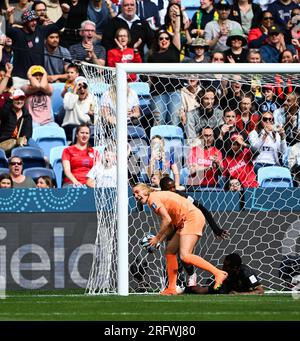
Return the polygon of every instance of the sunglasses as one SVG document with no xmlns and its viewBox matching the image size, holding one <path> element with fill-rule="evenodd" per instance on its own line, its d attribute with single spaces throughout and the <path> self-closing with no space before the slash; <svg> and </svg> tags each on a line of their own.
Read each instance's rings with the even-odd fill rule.
<svg viewBox="0 0 300 341">
<path fill-rule="evenodd" d="M 165 40 L 169 41 L 171 39 L 168 37 L 159 37 L 159 41 Z"/>
<path fill-rule="evenodd" d="M 14 166 L 17 165 L 23 165 L 23 162 L 10 162 L 10 165 Z"/>
<path fill-rule="evenodd" d="M 264 17 L 263 20 L 273 20 L 273 17 Z"/>
<path fill-rule="evenodd" d="M 271 122 L 274 122 L 274 118 L 267 117 L 263 117 L 262 120 L 264 122 L 269 122 L 267 121 Z"/>
<path fill-rule="evenodd" d="M 80 88 L 87 89 L 88 87 L 88 85 L 84 83 L 83 84 L 79 84 L 78 88 L 79 86 L 79 90 Z"/>
</svg>

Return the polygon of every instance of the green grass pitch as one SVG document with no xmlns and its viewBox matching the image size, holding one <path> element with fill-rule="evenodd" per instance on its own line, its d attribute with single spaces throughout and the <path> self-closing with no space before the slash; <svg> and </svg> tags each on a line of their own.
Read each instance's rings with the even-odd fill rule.
<svg viewBox="0 0 300 341">
<path fill-rule="evenodd" d="M 0 299 L 0 321 L 7 321 L 300 321 L 300 296 L 297 300 L 289 294 L 283 295 L 267 295 L 262 296 L 254 295 L 190 295 L 170 296 L 148 295 L 131 295 L 124 297 L 113 295 L 90 296 L 65 292 L 58 292 L 36 294 L 25 292 L 7 293 L 6 298 Z"/>
</svg>

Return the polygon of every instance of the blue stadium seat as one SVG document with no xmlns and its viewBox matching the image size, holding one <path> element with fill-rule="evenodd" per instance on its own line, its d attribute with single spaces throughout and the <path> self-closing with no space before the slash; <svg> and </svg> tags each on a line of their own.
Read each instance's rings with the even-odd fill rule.
<svg viewBox="0 0 300 341">
<path fill-rule="evenodd" d="M 293 187 L 293 181 L 291 173 L 289 169 L 285 167 L 277 166 L 269 166 L 267 167 L 263 167 L 259 168 L 257 175 L 257 179 L 260 187 Z"/>
<path fill-rule="evenodd" d="M 61 95 L 62 92 L 64 88 L 65 83 L 54 83 L 52 84 L 53 88 L 53 92 L 51 97 L 52 109 L 54 117 L 58 115 L 61 111 L 63 108 L 63 98 Z"/>
<path fill-rule="evenodd" d="M 67 146 L 66 134 L 63 128 L 56 126 L 41 126 L 33 128 L 33 132 L 32 137 L 36 142 L 40 148 L 44 151 L 45 156 L 49 159 L 50 157 L 50 151 L 53 147 L 60 146 Z"/>
<path fill-rule="evenodd" d="M 4 150 L 0 148 L 0 167 L 4 168 L 8 167 L 8 161 Z"/>
<path fill-rule="evenodd" d="M 35 182 L 40 176 L 49 176 L 52 180 L 56 187 L 56 179 L 54 170 L 48 168 L 38 167 L 31 167 L 33 168 L 28 168 L 23 171 L 23 175 L 31 177 Z"/>
<path fill-rule="evenodd" d="M 61 188 L 62 187 L 63 171 L 62 160 L 62 156 L 63 150 L 67 147 L 65 146 L 56 146 L 58 147 L 53 147 L 50 152 L 50 164 L 55 173 L 57 188 Z"/>
<path fill-rule="evenodd" d="M 9 168 L 7 167 L 0 167 L 0 174 L 7 173 L 9 173 Z"/>
<path fill-rule="evenodd" d="M 23 159 L 23 169 L 25 169 L 33 167 L 44 167 L 46 166 L 46 162 L 44 156 L 43 150 L 39 148 L 35 147 L 26 146 L 22 147 L 18 147 L 13 149 L 11 153 L 11 156 L 17 156 Z"/>
</svg>

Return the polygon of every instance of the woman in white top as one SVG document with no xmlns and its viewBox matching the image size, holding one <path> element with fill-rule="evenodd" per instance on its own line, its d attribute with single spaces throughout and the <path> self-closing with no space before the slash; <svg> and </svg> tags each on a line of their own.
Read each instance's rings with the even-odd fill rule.
<svg viewBox="0 0 300 341">
<path fill-rule="evenodd" d="M 250 144 L 253 148 L 258 154 L 254 161 L 254 170 L 256 174 L 259 168 L 263 167 L 268 166 L 280 165 L 280 156 L 284 154 L 287 150 L 287 146 L 284 128 L 282 126 L 274 125 L 274 118 L 272 112 L 266 112 L 262 114 L 261 119 L 256 128 L 249 133 L 249 140 Z"/>
</svg>

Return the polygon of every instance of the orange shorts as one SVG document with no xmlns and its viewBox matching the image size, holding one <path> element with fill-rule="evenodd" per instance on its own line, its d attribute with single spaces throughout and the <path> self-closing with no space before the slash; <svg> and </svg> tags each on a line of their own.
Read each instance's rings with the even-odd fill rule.
<svg viewBox="0 0 300 341">
<path fill-rule="evenodd" d="M 176 233 L 180 235 L 195 235 L 202 236 L 202 233 L 205 226 L 205 218 L 201 211 L 197 209 L 196 211 L 196 209 L 189 212 L 184 221 L 183 226 L 182 228 L 178 228 Z"/>
</svg>

